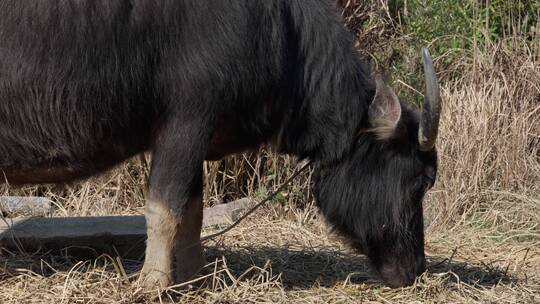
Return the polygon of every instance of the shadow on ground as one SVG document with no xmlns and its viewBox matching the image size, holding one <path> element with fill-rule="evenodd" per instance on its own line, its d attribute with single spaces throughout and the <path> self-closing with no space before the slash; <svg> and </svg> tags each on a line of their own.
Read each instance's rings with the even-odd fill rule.
<svg viewBox="0 0 540 304">
<path fill-rule="evenodd" d="M 342 251 L 335 248 L 324 248 L 292 249 L 285 247 L 217 247 L 206 247 L 206 256 L 209 263 L 217 261 L 220 268 L 226 266 L 229 272 L 233 277 L 248 280 L 261 271 L 270 273 L 275 276 L 279 275 L 284 288 L 288 289 L 320 287 L 330 287 L 346 282 L 350 284 L 366 284 L 376 286 L 383 286 L 380 280 L 371 273 L 368 260 L 365 256 Z M 462 282 L 467 284 L 488 287 L 518 281 L 504 270 L 494 265 L 476 265 L 437 256 L 429 256 L 428 261 L 428 274 L 442 276 L 447 284 Z M 0 255 L 0 280 L 5 280 L 29 271 L 45 277 L 50 276 L 57 272 L 67 272 L 75 265 L 85 260 L 71 256 L 47 253 L 25 254 L 14 254 L 3 251 Z M 123 265 L 128 274 L 133 274 L 140 270 L 142 265 L 141 261 L 123 260 Z M 110 256 L 102 256 L 96 260 L 90 262 L 95 265 L 109 264 L 110 271 L 114 271 Z"/>
<path fill-rule="evenodd" d="M 281 278 L 285 288 L 310 288 L 314 286 L 330 287 L 347 282 L 353 284 L 365 283 L 371 285 L 382 285 L 382 283 L 370 269 L 368 258 L 364 256 L 332 249 L 319 248 L 319 249 L 292 250 L 288 248 L 264 247 L 239 247 L 235 248 L 207 248 L 207 257 L 209 262 L 213 260 L 225 257 L 229 268 L 237 277 L 254 265 L 264 267 L 269 261 L 273 273 L 281 273 Z M 493 265 L 476 265 L 466 262 L 453 260 L 438 256 L 428 256 L 427 261 L 427 274 L 435 274 L 443 277 L 446 283 L 461 282 L 470 285 L 489 287 L 502 283 L 507 284 L 517 280 L 509 274 L 505 270 Z"/>
</svg>

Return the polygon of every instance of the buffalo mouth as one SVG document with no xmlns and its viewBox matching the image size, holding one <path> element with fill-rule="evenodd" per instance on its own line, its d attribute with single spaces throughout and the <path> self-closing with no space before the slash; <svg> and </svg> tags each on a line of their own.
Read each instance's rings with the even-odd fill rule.
<svg viewBox="0 0 540 304">
<path fill-rule="evenodd" d="M 384 265 L 378 269 L 377 268 L 377 273 L 384 283 L 390 287 L 395 288 L 405 287 L 413 285 L 416 280 L 416 278 L 423 274 L 426 270 L 425 262 L 425 258 L 421 258 L 417 265 L 407 265 L 404 267 L 396 264 L 392 265 Z"/>
</svg>

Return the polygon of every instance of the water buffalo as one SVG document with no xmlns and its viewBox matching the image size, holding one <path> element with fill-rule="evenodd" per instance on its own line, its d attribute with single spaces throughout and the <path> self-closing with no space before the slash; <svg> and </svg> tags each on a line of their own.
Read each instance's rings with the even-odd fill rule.
<svg viewBox="0 0 540 304">
<path fill-rule="evenodd" d="M 422 201 L 424 194 L 434 183 L 436 172 L 436 152 L 434 147 L 439 121 L 439 90 L 431 58 L 425 49 L 423 55 L 426 80 L 425 104 L 421 113 L 399 101 L 390 87 L 371 73 L 353 48 L 353 36 L 345 29 L 333 2 L 320 0 L 64 0 L 2 0 L 0 4 L 0 168 L 3 182 L 17 184 L 61 182 L 87 177 L 106 170 L 143 151 L 152 151 L 152 160 L 146 206 L 148 240 L 142 277 L 148 286 L 164 286 L 191 278 L 204 264 L 202 246 L 187 246 L 200 240 L 202 212 L 202 162 L 266 144 L 281 152 L 312 160 L 315 172 L 314 191 L 320 209 L 331 225 L 349 240 L 353 247 L 366 254 L 384 281 L 392 286 L 409 285 L 425 270 Z"/>
</svg>

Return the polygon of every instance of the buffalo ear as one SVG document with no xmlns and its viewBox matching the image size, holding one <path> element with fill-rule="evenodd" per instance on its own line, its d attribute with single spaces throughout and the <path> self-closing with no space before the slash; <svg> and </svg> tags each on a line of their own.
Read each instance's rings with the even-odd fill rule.
<svg viewBox="0 0 540 304">
<path fill-rule="evenodd" d="M 398 98 L 390 86 L 386 84 L 379 74 L 376 78 L 376 94 L 368 110 L 368 115 L 370 124 L 376 134 L 382 139 L 391 137 L 394 133 L 396 127 L 400 119 L 402 110 Z"/>
</svg>

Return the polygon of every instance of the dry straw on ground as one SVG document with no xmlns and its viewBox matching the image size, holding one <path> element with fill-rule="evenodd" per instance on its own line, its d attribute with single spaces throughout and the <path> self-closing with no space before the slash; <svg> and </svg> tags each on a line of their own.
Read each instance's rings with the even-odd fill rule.
<svg viewBox="0 0 540 304">
<path fill-rule="evenodd" d="M 208 274 L 201 287 L 186 290 L 185 286 L 172 287 L 164 293 L 146 293 L 134 283 L 134 277 L 141 266 L 141 261 L 122 260 L 116 257 L 103 256 L 94 261 L 79 261 L 67 256 L 56 256 L 41 252 L 0 252 L 0 303 L 144 303 L 151 302 L 204 303 L 540 303 L 540 63 L 533 60 L 534 54 L 517 39 L 503 41 L 484 50 L 463 54 L 463 58 L 475 58 L 474 63 L 463 61 L 468 71 L 460 79 L 443 82 L 444 110 L 439 142 L 440 168 L 437 184 L 425 200 L 426 216 L 428 271 L 411 288 L 389 289 L 371 275 L 365 258 L 352 252 L 328 233 L 313 204 L 309 188 L 309 173 L 301 177 L 269 206 L 259 211 L 236 229 L 207 245 Z M 144 185 L 148 170 L 147 159 L 140 157 L 101 177 L 86 182 L 60 187 L 37 186 L 18 189 L 2 186 L 0 194 L 45 195 L 56 203 L 52 216 L 79 215 L 142 214 Z M 285 179 L 294 168 L 295 160 L 263 151 L 259 156 L 249 154 L 206 165 L 206 202 L 210 205 L 245 195 L 260 197 Z"/>
</svg>

